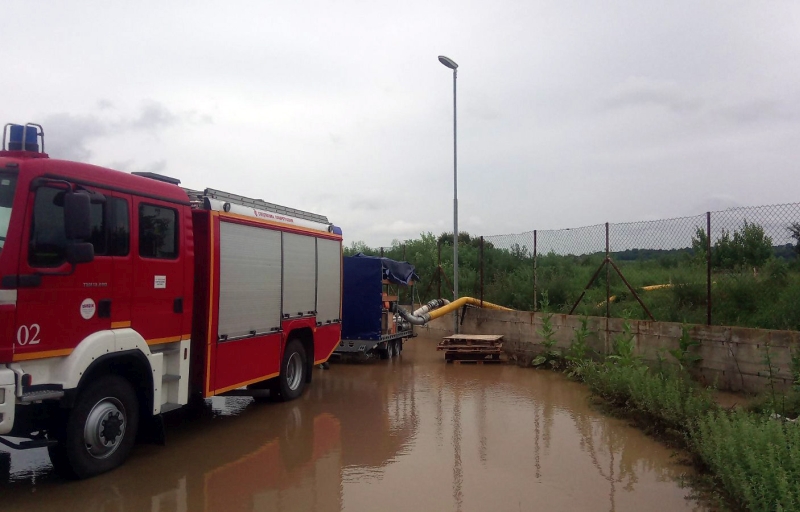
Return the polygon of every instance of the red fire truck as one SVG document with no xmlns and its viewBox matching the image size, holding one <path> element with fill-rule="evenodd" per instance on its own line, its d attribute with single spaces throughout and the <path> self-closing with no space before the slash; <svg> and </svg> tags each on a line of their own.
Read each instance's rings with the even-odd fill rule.
<svg viewBox="0 0 800 512">
<path fill-rule="evenodd" d="M 161 414 L 188 404 L 191 397 L 210 397 L 243 388 L 267 389 L 283 401 L 297 398 L 311 379 L 313 365 L 327 361 L 340 339 L 342 234 L 326 217 L 210 189 L 196 191 L 180 188 L 178 180 L 151 173 L 125 173 L 86 164 L 50 159 L 45 152 L 43 128 L 37 124 L 5 125 L 0 153 L 0 443 L 19 449 L 46 446 L 56 470 L 81 479 L 112 469 L 125 461 L 141 428 L 157 423 Z"/>
</svg>

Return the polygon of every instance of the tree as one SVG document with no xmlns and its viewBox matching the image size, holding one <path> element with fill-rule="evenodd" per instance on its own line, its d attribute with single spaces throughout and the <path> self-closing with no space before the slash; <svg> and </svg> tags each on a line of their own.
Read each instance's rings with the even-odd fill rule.
<svg viewBox="0 0 800 512">
<path fill-rule="evenodd" d="M 373 250 L 367 246 L 365 242 L 361 241 L 355 241 L 351 243 L 350 248 L 344 248 L 344 256 L 352 256 L 359 253 L 372 254 Z"/>
<path fill-rule="evenodd" d="M 773 254 L 772 243 L 772 238 L 766 235 L 762 226 L 754 223 L 748 223 L 745 219 L 743 228 L 741 232 L 737 231 L 734 234 L 734 244 L 740 253 L 740 259 L 743 264 L 751 267 L 758 268 L 762 267 Z"/>
<path fill-rule="evenodd" d="M 714 267 L 725 269 L 734 269 L 742 266 L 760 268 L 773 256 L 772 239 L 765 234 L 763 227 L 754 223 L 750 223 L 745 220 L 741 230 L 734 230 L 732 237 L 729 231 L 723 229 L 720 238 L 715 242 L 712 254 L 712 263 Z"/>
<path fill-rule="evenodd" d="M 795 249 L 798 254 L 800 254 L 800 222 L 794 222 L 787 227 L 790 232 L 790 236 L 794 239 L 796 244 Z"/>
<path fill-rule="evenodd" d="M 692 252 L 693 258 L 696 262 L 705 264 L 707 258 L 708 236 L 705 230 L 701 227 L 697 227 L 695 234 L 692 238 Z"/>
</svg>

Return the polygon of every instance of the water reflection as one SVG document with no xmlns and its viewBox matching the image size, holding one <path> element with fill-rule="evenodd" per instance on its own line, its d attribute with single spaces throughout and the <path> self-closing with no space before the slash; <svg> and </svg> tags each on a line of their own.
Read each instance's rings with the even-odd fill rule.
<svg viewBox="0 0 800 512">
<path fill-rule="evenodd" d="M 208 510 L 244 511 L 313 510 L 328 511 L 341 510 L 341 449 L 339 420 L 329 412 L 310 415 L 301 407 L 291 404 L 277 404 L 273 407 L 248 406 L 239 413 L 242 419 L 217 414 L 229 408 L 241 409 L 242 399 L 226 399 L 232 403 L 215 402 L 217 415 L 210 412 L 199 417 L 186 415 L 171 419 L 169 443 L 167 447 L 141 446 L 125 466 L 109 474 L 82 482 L 63 482 L 50 475 L 46 481 L 16 479 L 6 483 L 2 491 L 3 510 L 74 510 L 107 511 L 149 510 L 154 512 Z"/>
<path fill-rule="evenodd" d="M 363 511 L 379 509 L 406 510 L 603 510 L 690 509 L 694 506 L 674 480 L 687 470 L 671 461 L 669 451 L 619 420 L 605 417 L 588 406 L 586 389 L 554 373 L 503 366 L 446 366 L 434 349 L 435 341 L 419 338 L 409 343 L 401 359 L 364 364 L 338 364 L 329 371 L 316 371 L 312 385 L 300 399 L 286 404 L 258 404 L 247 398 L 214 398 L 199 415 L 180 414 L 169 418 L 167 447 L 139 445 L 128 463 L 116 471 L 88 481 L 66 483 L 54 476 L 43 451 L 14 452 L 11 458 L 0 456 L 0 510 L 57 510 L 182 512 L 187 511 Z"/>
</svg>

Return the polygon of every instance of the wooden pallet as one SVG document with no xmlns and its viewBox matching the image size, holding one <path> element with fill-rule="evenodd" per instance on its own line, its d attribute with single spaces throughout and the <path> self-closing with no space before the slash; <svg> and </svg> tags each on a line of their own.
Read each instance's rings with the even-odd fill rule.
<svg viewBox="0 0 800 512">
<path fill-rule="evenodd" d="M 446 346 L 437 346 L 437 350 L 441 351 L 450 352 L 459 352 L 470 353 L 475 352 L 496 353 L 500 353 L 502 350 L 502 346 L 476 346 L 454 345 L 450 345 Z"/>
<path fill-rule="evenodd" d="M 481 360 L 457 359 L 453 359 L 449 360 L 446 360 L 447 363 L 465 365 L 500 365 L 509 363 L 509 361 L 499 359 L 495 360 L 491 359 Z"/>
<path fill-rule="evenodd" d="M 470 335 L 458 334 L 444 337 L 437 347 L 438 350 L 466 349 L 472 347 L 479 347 L 488 349 L 501 348 L 503 335 Z"/>
<path fill-rule="evenodd" d="M 442 338 L 436 349 L 445 352 L 445 361 L 450 362 L 458 361 L 473 364 L 487 362 L 494 364 L 500 362 L 500 356 L 502 353 L 502 343 L 503 335 L 481 335 L 456 334 Z"/>
<path fill-rule="evenodd" d="M 503 335 L 479 335 L 457 334 L 444 337 L 443 338 L 439 345 L 487 345 L 492 346 L 502 344 Z"/>
</svg>

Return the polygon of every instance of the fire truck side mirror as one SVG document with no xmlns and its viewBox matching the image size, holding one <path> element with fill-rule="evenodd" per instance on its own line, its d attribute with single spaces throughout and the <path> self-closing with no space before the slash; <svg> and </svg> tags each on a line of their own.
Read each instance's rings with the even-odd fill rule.
<svg viewBox="0 0 800 512">
<path fill-rule="evenodd" d="M 94 247 L 92 243 L 85 242 L 87 243 L 77 243 L 69 244 L 66 248 L 66 258 L 67 262 L 73 265 L 92 262 L 94 258 Z"/>
<path fill-rule="evenodd" d="M 88 194 L 83 193 L 67 192 L 64 197 L 64 216 L 66 236 L 67 240 L 84 240 L 89 238 L 91 234 L 90 199 Z"/>
</svg>

